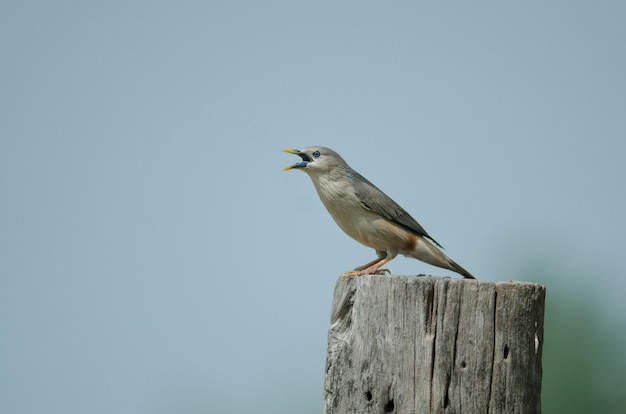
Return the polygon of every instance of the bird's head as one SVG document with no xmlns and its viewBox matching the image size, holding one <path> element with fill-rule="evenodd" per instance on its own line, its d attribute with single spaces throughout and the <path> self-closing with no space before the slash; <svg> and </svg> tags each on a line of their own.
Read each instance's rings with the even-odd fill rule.
<svg viewBox="0 0 626 414">
<path fill-rule="evenodd" d="M 304 150 L 290 149 L 282 150 L 285 152 L 297 155 L 302 158 L 302 162 L 297 163 L 284 168 L 284 170 L 301 169 L 308 174 L 322 174 L 327 173 L 336 168 L 344 168 L 348 166 L 341 156 L 331 149 L 326 147 L 316 146 L 303 149 Z"/>
</svg>

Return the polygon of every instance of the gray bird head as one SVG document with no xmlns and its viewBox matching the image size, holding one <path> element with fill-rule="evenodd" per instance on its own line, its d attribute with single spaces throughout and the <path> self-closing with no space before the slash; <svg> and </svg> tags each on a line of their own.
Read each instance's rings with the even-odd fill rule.
<svg viewBox="0 0 626 414">
<path fill-rule="evenodd" d="M 284 170 L 301 169 L 309 175 L 317 175 L 327 173 L 337 168 L 349 168 L 347 164 L 339 154 L 327 147 L 316 146 L 303 149 L 304 150 L 290 149 L 282 150 L 285 152 L 297 155 L 302 158 L 302 162 L 297 163 L 284 168 Z"/>
</svg>

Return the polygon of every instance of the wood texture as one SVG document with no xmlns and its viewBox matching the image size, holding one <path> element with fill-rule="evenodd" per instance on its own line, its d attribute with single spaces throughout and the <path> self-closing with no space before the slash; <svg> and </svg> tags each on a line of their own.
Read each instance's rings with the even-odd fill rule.
<svg viewBox="0 0 626 414">
<path fill-rule="evenodd" d="M 326 366 L 324 413 L 329 414 L 366 413 L 467 413 L 540 413 L 541 366 L 545 288 L 537 284 L 514 282 L 491 282 L 433 277 L 411 277 L 370 275 L 337 281 L 331 315 Z"/>
</svg>

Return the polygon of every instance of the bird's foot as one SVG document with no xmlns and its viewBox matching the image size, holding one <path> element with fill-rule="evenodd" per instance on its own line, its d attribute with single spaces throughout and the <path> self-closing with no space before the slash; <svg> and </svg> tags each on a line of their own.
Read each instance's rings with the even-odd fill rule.
<svg viewBox="0 0 626 414">
<path fill-rule="evenodd" d="M 383 275 L 386 273 L 392 274 L 391 273 L 389 269 L 374 269 L 368 268 L 368 269 L 349 271 L 343 273 L 342 278 L 346 279 L 349 278 L 366 275 Z"/>
<path fill-rule="evenodd" d="M 363 275 L 362 271 L 347 271 L 342 274 L 341 278 L 346 279 L 354 277 Z"/>
</svg>

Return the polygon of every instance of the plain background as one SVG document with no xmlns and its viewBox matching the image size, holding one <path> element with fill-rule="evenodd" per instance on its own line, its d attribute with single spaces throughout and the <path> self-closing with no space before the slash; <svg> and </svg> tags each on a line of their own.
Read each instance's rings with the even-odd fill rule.
<svg viewBox="0 0 626 414">
<path fill-rule="evenodd" d="M 610 353 L 625 344 L 624 245 L 626 200 L 626 7 L 623 2 L 473 2 L 123 1 L 2 1 L 0 9 L 0 409 L 2 413 L 320 413 L 322 406 L 324 361 L 330 306 L 337 276 L 374 258 L 374 252 L 346 237 L 329 218 L 305 173 L 280 170 L 299 159 L 279 150 L 319 145 L 333 147 L 356 169 L 409 211 L 455 260 L 482 280 L 527 280 L 548 286 L 544 363 L 544 409 L 562 413 L 568 401 L 620 398 L 617 367 L 624 366 L 623 353 Z M 458 276 L 411 259 L 398 258 L 388 265 L 394 274 Z M 556 334 L 566 325 L 574 328 L 564 340 Z M 587 360 L 590 372 L 570 371 Z"/>
</svg>

